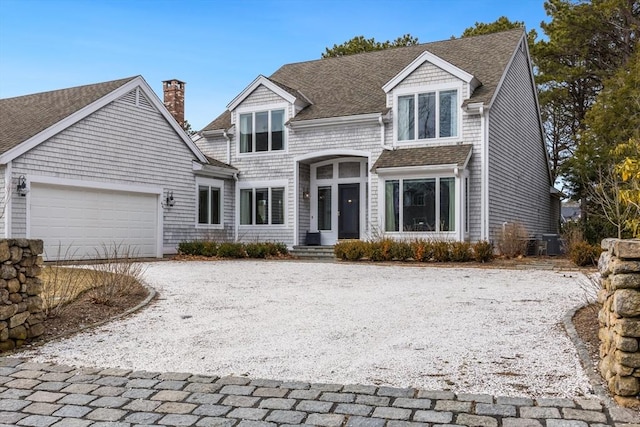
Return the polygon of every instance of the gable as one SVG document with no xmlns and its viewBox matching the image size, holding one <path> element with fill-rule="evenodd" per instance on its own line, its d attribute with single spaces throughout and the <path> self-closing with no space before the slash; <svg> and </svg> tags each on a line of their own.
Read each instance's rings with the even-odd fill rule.
<svg viewBox="0 0 640 427">
<path fill-rule="evenodd" d="M 20 156 L 64 130 L 116 100 L 121 98 L 140 107 L 158 112 L 178 136 L 189 148 L 198 160 L 206 162 L 206 159 L 193 142 L 166 109 L 163 104 L 141 76 L 98 84 L 0 100 L 0 114 L 7 113 L 8 119 L 0 121 L 0 135 L 9 135 L 3 142 L 0 164 L 5 164 Z"/>
<path fill-rule="evenodd" d="M 262 105 L 274 104 L 279 103 L 288 102 L 288 101 L 265 86 L 261 84 L 255 89 L 240 103 L 236 107 L 236 109 L 249 108 Z"/>
<path fill-rule="evenodd" d="M 10 98 L 0 99 L 0 153 L 4 153 L 25 141 L 68 117 L 134 79 L 135 77 L 123 79 L 102 83 L 21 96 Z"/>
<path fill-rule="evenodd" d="M 475 76 L 435 55 L 429 51 L 425 51 L 400 72 L 396 75 L 383 86 L 383 90 L 388 93 L 401 83 L 410 84 L 411 81 L 415 81 L 421 78 L 426 79 L 430 83 L 434 83 L 429 80 L 436 74 L 447 75 L 471 85 L 472 89 L 480 85 L 480 82 Z M 432 66 L 424 66 L 429 63 Z M 409 79 L 409 83 L 405 80 Z M 452 80 L 445 80 L 448 82 Z"/>
</svg>

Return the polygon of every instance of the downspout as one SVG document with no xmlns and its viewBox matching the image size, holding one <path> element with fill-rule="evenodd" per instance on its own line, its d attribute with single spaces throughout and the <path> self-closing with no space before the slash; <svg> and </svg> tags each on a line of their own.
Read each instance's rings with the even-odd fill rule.
<svg viewBox="0 0 640 427">
<path fill-rule="evenodd" d="M 481 121 L 481 135 L 482 163 L 481 210 L 481 240 L 489 240 L 489 163 L 489 152 L 486 121 L 487 119 L 483 105 L 479 109 Z"/>
<path fill-rule="evenodd" d="M 238 230 L 239 226 L 238 221 L 239 223 L 239 202 L 238 177 L 238 173 L 233 173 L 233 178 L 235 183 L 234 187 L 234 192 L 236 196 L 235 198 L 234 221 L 234 241 L 237 242 L 239 237 L 239 232 Z M 225 134 L 226 136 L 226 131 Z"/>
<path fill-rule="evenodd" d="M 4 238 L 11 238 L 11 233 L 12 203 L 12 161 L 9 161 L 5 167 L 5 175 L 4 182 L 5 186 L 3 198 L 4 206 L 2 207 L 4 210 Z"/>
<path fill-rule="evenodd" d="M 223 131 L 223 135 L 227 142 L 227 162 L 225 163 L 230 164 L 231 162 L 231 145 L 230 138 L 226 131 Z M 237 176 L 235 179 L 237 180 Z"/>
</svg>

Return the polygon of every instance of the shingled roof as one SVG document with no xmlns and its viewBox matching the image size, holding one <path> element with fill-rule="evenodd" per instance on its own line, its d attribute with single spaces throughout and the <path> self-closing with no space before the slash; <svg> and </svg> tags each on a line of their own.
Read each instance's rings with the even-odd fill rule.
<svg viewBox="0 0 640 427">
<path fill-rule="evenodd" d="M 393 150 L 383 150 L 380 156 L 373 166 L 372 171 L 384 168 L 403 167 L 420 166 L 455 165 L 459 167 L 465 167 L 471 153 L 472 145 L 468 144 L 454 145 L 413 148 Z"/>
<path fill-rule="evenodd" d="M 106 82 L 10 98 L 0 99 L 0 154 L 4 153 L 59 122 L 65 118 L 103 97 L 137 77 L 136 76 L 128 78 Z"/>
<path fill-rule="evenodd" d="M 476 77 L 481 83 L 467 102 L 490 103 L 508 64 L 524 34 L 524 29 L 514 29 L 508 31 L 479 36 L 461 38 L 372 52 L 284 65 L 268 78 L 273 82 L 304 94 L 312 104 L 300 111 L 292 121 L 297 121 L 374 113 L 386 112 L 386 97 L 382 87 L 425 51 L 429 52 Z M 228 129 L 231 125 L 229 111 L 226 111 L 202 130 Z"/>
</svg>

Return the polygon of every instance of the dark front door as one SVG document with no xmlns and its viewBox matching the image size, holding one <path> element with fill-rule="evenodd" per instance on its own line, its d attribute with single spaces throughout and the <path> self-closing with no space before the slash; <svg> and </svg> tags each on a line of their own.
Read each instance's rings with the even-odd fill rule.
<svg viewBox="0 0 640 427">
<path fill-rule="evenodd" d="M 359 204 L 360 184 L 356 183 L 354 184 L 339 184 L 338 189 L 339 196 L 338 217 L 338 239 L 359 239 L 359 223 L 360 213 Z"/>
</svg>

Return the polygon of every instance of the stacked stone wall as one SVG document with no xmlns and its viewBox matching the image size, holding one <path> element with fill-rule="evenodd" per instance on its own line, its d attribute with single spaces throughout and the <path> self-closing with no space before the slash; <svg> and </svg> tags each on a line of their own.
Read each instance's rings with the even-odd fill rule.
<svg viewBox="0 0 640 427">
<path fill-rule="evenodd" d="M 45 317 L 42 307 L 42 300 L 40 296 L 42 289 L 42 282 L 39 276 L 41 271 L 43 246 L 42 240 L 13 239 L 2 239 L 0 243 L 0 352 L 10 350 L 21 346 L 28 340 L 35 338 L 43 334 L 44 330 L 43 321 Z"/>
<path fill-rule="evenodd" d="M 599 269 L 602 280 L 602 287 L 597 298 L 602 305 L 599 315 L 600 330 L 599 335 L 601 341 L 600 350 L 601 360 L 599 366 L 600 370 L 616 400 L 632 398 L 637 398 L 640 394 L 640 240 L 605 239 L 602 243 L 603 252 L 599 260 Z"/>
</svg>

